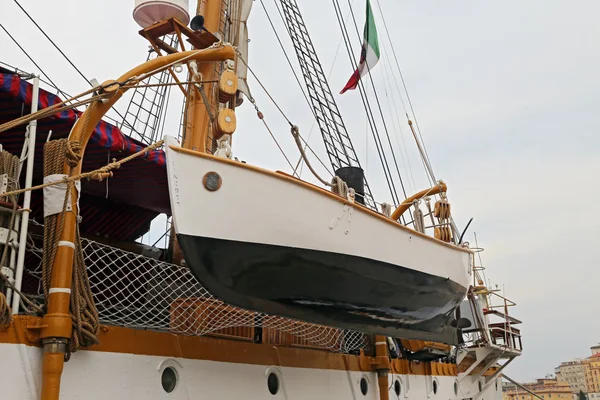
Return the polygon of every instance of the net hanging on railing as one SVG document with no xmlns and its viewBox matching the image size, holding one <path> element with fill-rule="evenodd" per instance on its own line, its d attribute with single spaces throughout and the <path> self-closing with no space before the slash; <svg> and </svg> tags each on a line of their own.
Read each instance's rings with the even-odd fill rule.
<svg viewBox="0 0 600 400">
<path fill-rule="evenodd" d="M 211 295 L 195 278 L 187 268 L 92 241 L 83 238 L 82 243 L 92 291 L 102 324 L 148 329 L 153 329 L 188 335 L 213 335 L 241 340 L 254 341 L 258 333 L 262 336 L 262 343 L 277 345 L 292 345 L 348 353 L 366 347 L 366 336 L 358 332 L 313 324 L 241 309 L 222 302 Z M 28 271 L 30 278 L 35 278 L 38 272 L 34 269 Z M 38 252 L 31 244 L 29 253 L 33 255 Z"/>
</svg>

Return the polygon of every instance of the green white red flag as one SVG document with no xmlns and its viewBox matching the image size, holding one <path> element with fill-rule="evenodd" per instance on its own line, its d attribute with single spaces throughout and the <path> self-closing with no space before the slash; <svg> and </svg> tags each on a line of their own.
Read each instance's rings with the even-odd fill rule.
<svg viewBox="0 0 600 400">
<path fill-rule="evenodd" d="M 377 32 L 371 6 L 369 0 L 367 0 L 366 5 L 366 19 L 364 29 L 364 36 L 362 49 L 358 67 L 340 93 L 341 94 L 345 93 L 348 90 L 355 90 L 361 78 L 375 66 L 379 60 L 380 55 Z"/>
</svg>

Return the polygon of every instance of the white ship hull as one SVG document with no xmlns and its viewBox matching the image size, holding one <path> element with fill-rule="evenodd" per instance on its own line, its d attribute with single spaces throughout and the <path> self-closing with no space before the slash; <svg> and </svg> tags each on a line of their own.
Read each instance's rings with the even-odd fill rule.
<svg viewBox="0 0 600 400">
<path fill-rule="evenodd" d="M 139 354 L 92 351 L 81 351 L 73 354 L 71 359 L 65 366 L 61 383 L 61 400 L 104 400 L 108 399 L 147 400 L 159 400 L 242 399 L 247 400 L 270 399 L 303 400 L 362 399 L 379 400 L 376 372 L 284 367 L 273 365 L 259 365 L 143 355 Z M 479 395 L 479 380 L 469 376 L 460 381 L 454 376 L 408 375 L 389 374 L 389 399 L 421 400 L 428 399 L 452 400 L 467 399 L 502 400 L 502 391 L 500 378 Z M 0 344 L 0 384 L 3 389 L 2 399 L 19 400 L 39 400 L 41 384 L 41 349 L 21 344 Z M 161 384 L 162 371 L 168 367 L 174 368 L 178 377 L 175 389 L 170 393 L 166 393 Z M 280 383 L 278 392 L 273 396 L 268 389 L 267 380 L 271 373 L 278 375 Z M 363 395 L 361 389 L 362 377 L 367 380 L 367 394 Z M 400 381 L 400 396 L 396 394 L 396 381 Z M 453 390 L 457 382 L 457 393 Z M 483 385 L 485 378 L 480 378 Z"/>
</svg>

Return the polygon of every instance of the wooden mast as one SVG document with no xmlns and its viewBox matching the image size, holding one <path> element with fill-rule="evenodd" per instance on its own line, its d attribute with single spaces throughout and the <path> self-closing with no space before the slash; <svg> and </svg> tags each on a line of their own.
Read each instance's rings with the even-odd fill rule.
<svg viewBox="0 0 600 400">
<path fill-rule="evenodd" d="M 211 122 L 211 117 L 208 110 L 212 110 L 212 113 L 216 113 L 217 109 L 213 89 L 214 83 L 202 85 L 205 97 L 196 86 L 190 86 L 189 104 L 187 110 L 187 123 L 185 127 L 185 134 L 183 143 L 183 147 L 189 149 L 201 152 L 212 152 L 212 132 L 210 132 Z M 222 0 L 198 0 L 196 14 L 204 16 L 204 27 L 209 33 L 217 34 L 220 30 L 222 7 Z M 215 71 L 215 67 L 214 63 L 202 63 L 197 66 L 202 78 L 204 81 L 217 79 Z"/>
</svg>

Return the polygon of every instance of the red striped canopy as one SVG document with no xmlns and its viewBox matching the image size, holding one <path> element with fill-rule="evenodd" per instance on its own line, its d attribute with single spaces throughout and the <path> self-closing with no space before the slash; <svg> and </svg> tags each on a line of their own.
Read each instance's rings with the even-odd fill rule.
<svg viewBox="0 0 600 400">
<path fill-rule="evenodd" d="M 130 161 L 114 172 L 114 177 L 103 182 L 91 181 L 82 181 L 81 210 L 82 222 L 80 226 L 81 231 L 90 234 L 124 240 L 135 240 L 149 230 L 150 222 L 160 213 L 171 214 L 168 192 L 164 151 L 155 149 L 145 156 Z M 122 159 L 142 149 L 144 144 L 125 135 L 114 125 L 101 121 L 96 127 L 91 137 L 84 156 L 83 172 L 96 169 L 115 159 Z M 4 123 L 31 112 L 32 84 L 7 70 L 0 68 L 0 123 Z M 34 175 L 34 185 L 43 182 L 43 146 L 52 130 L 51 140 L 67 137 L 77 118 L 82 114 L 78 111 L 68 110 L 38 121 Z M 0 133 L 0 142 L 4 149 L 16 155 L 20 155 L 23 147 L 26 125 Z M 32 194 L 32 217 L 40 223 L 43 219 L 42 193 L 38 191 Z M 59 97 L 40 88 L 38 107 L 42 109 L 62 101 Z"/>
</svg>

